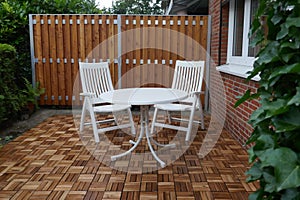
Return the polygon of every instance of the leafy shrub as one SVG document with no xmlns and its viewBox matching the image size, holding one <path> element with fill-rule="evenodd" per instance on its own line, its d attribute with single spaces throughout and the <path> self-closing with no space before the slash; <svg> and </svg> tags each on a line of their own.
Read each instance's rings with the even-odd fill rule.
<svg viewBox="0 0 300 200">
<path fill-rule="evenodd" d="M 261 0 L 259 8 L 252 26 L 251 33 L 255 38 L 253 46 L 263 44 L 264 46 L 257 55 L 257 59 L 254 64 L 254 69 L 248 78 L 249 79 L 260 73 L 260 86 L 256 94 L 250 94 L 250 90 L 235 104 L 238 105 L 246 99 L 257 98 L 259 96 L 261 107 L 254 111 L 250 119 L 250 124 L 255 128 L 247 144 L 254 144 L 249 150 L 249 161 L 253 164 L 251 168 L 247 173 L 249 176 L 247 181 L 259 181 L 260 187 L 257 191 L 249 196 L 249 199 L 281 199 L 285 200 L 294 199 L 300 199 L 300 91 L 300 0 L 286 0 L 282 1 L 270 0 Z M 263 26 L 260 22 L 260 17 L 266 14 L 268 31 L 267 35 L 263 35 Z"/>
<path fill-rule="evenodd" d="M 17 78 L 17 85 L 21 88 L 26 88 L 26 86 L 23 77 L 30 81 L 32 76 L 31 69 L 30 41 L 29 32 L 29 23 L 28 18 L 29 14 L 61 14 L 100 13 L 100 11 L 97 7 L 95 0 L 57 0 L 53 1 L 37 0 L 0 0 L 0 43 L 4 43 L 9 44 L 15 47 L 17 52 L 17 61 L 19 68 L 15 75 Z"/>
<path fill-rule="evenodd" d="M 17 68 L 16 61 L 16 51 L 14 47 L 10 45 L 6 44 L 0 44 L 0 100 L 0 124 L 8 120 L 8 119 L 12 119 L 16 117 L 18 112 L 21 108 L 23 106 L 21 94 L 20 93 L 16 83 L 16 78 L 15 76 Z"/>
</svg>

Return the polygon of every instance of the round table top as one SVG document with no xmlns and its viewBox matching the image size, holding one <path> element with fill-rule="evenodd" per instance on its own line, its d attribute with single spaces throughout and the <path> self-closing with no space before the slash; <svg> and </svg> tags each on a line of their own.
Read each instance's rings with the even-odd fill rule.
<svg viewBox="0 0 300 200">
<path fill-rule="evenodd" d="M 106 102 L 117 104 L 140 105 L 146 105 L 159 104 L 175 102 L 186 98 L 188 95 L 186 92 L 169 88 L 125 88 L 123 89 L 118 89 L 104 93 L 100 95 L 100 98 Z"/>
</svg>

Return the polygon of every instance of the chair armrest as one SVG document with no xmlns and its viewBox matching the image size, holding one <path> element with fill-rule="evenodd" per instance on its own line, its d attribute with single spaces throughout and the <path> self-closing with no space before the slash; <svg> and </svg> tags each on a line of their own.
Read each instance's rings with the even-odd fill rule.
<svg viewBox="0 0 300 200">
<path fill-rule="evenodd" d="M 89 97 L 95 96 L 95 93 L 80 93 L 80 96 Z"/>
<path fill-rule="evenodd" d="M 198 91 L 200 92 L 196 91 L 195 92 L 191 92 L 191 94 L 196 95 L 206 94 L 205 93 L 204 91 Z"/>
</svg>

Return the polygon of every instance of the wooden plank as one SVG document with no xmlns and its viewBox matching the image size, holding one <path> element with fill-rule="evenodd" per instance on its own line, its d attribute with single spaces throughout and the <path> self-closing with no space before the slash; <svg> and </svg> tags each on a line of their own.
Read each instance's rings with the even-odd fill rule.
<svg viewBox="0 0 300 200">
<path fill-rule="evenodd" d="M 193 21 L 193 16 L 187 16 L 185 20 L 188 24 L 184 26 L 186 26 L 186 47 L 187 47 L 186 49 L 185 56 L 187 60 L 195 60 L 194 54 L 193 41 L 193 28 L 194 30 Z"/>
<path fill-rule="evenodd" d="M 79 39 L 78 37 L 79 41 L 79 58 L 83 61 L 84 61 L 86 57 L 86 54 L 85 49 L 86 51 L 85 44 L 86 44 L 85 37 L 85 28 L 84 21 L 85 17 L 84 15 L 80 15 L 79 17 L 80 23 L 78 27 L 79 29 Z"/>
<path fill-rule="evenodd" d="M 85 57 L 89 60 L 87 61 L 92 62 L 93 57 L 93 53 L 92 52 L 93 48 L 92 32 L 91 15 L 86 15 L 84 19 L 84 28 L 85 32 L 84 36 L 85 40 Z"/>
<path fill-rule="evenodd" d="M 94 24 L 92 26 L 92 43 L 93 53 L 93 57 L 97 63 L 98 62 L 99 62 L 100 57 L 99 46 L 100 37 L 99 28 L 99 15 L 94 15 L 92 18 L 92 19 L 94 22 Z"/>
<path fill-rule="evenodd" d="M 196 42 L 195 46 L 193 47 L 194 51 L 194 56 L 195 60 L 200 60 L 200 51 L 201 47 L 200 40 L 201 36 L 200 27 L 200 16 L 194 16 L 195 26 L 193 29 L 193 38 L 194 42 Z"/>
<path fill-rule="evenodd" d="M 157 60 L 157 63 L 161 65 L 162 63 L 162 54 L 163 52 L 161 47 L 162 47 L 163 38 L 162 31 L 162 16 L 158 16 L 156 17 L 157 23 L 156 27 L 155 42 L 155 60 Z M 156 69 L 155 70 L 155 84 L 156 88 L 158 86 L 157 84 L 163 83 L 162 82 L 164 76 L 163 71 L 157 70 L 160 68 Z"/>
<path fill-rule="evenodd" d="M 141 53 L 141 28 L 140 30 L 141 25 L 140 24 L 141 16 L 137 16 L 139 15 L 135 16 L 136 23 L 135 27 L 135 31 L 134 32 L 135 36 L 134 40 L 135 45 L 134 49 L 135 55 L 134 59 L 136 60 L 136 64 L 133 64 L 133 68 L 135 68 L 139 66 L 140 65 Z M 141 75 L 139 70 L 135 69 L 134 72 L 134 87 L 138 87 L 142 86 L 141 83 L 142 85 L 140 78 Z"/>
<path fill-rule="evenodd" d="M 60 59 L 55 62 L 57 62 L 58 74 L 58 95 L 59 105 L 66 105 L 65 96 L 66 96 L 65 79 L 65 72 L 63 59 L 64 57 L 64 41 L 62 23 L 62 15 L 58 15 L 56 19 L 58 23 L 56 25 L 56 33 L 57 51 L 57 59 Z"/>
<path fill-rule="evenodd" d="M 148 46 L 150 41 L 149 40 L 149 36 L 148 31 L 149 33 L 148 26 L 148 21 L 149 17 L 145 15 L 142 18 L 143 22 L 142 27 L 142 35 L 141 39 L 142 47 L 142 54 L 141 58 L 143 61 L 143 63 L 141 63 L 141 71 L 140 78 L 142 82 L 141 85 L 148 85 L 150 80 L 149 81 L 148 73 L 149 75 L 147 68 L 149 68 L 147 63 L 148 57 Z"/>
<path fill-rule="evenodd" d="M 128 35 L 126 31 L 126 24 L 127 16 L 123 15 L 121 17 L 121 38 L 122 62 L 121 74 L 122 80 L 121 79 L 122 83 L 121 81 L 122 88 L 126 88 L 127 86 L 127 80 L 125 76 L 127 72 L 127 66 L 126 61 L 128 53 L 129 47 L 128 48 L 127 43 L 126 41 L 130 38 L 126 37 Z"/>
<path fill-rule="evenodd" d="M 172 54 L 171 58 L 172 62 L 172 67 L 175 68 L 175 64 L 178 57 L 178 47 L 179 43 L 178 39 L 180 35 L 179 34 L 179 30 L 178 30 L 179 28 L 177 23 L 178 19 L 178 16 L 172 16 L 171 22 L 169 22 L 174 24 L 170 26 L 172 26 L 172 30 L 171 41 L 174 41 L 172 42 L 171 43 L 171 48 Z M 172 77 L 173 79 L 173 76 Z"/>
<path fill-rule="evenodd" d="M 71 58 L 73 62 L 72 64 L 71 62 L 72 80 L 73 84 L 74 82 L 74 89 L 75 89 L 73 94 L 75 99 L 73 99 L 73 96 L 69 98 L 71 98 L 74 105 L 78 105 L 80 104 L 79 97 L 79 88 L 80 82 L 79 84 L 78 63 L 79 55 L 79 51 L 78 46 L 79 48 L 78 34 L 78 30 L 79 28 L 77 24 L 77 18 L 76 14 L 71 16 L 72 24 L 70 25 L 71 29 Z"/>
<path fill-rule="evenodd" d="M 43 75 L 45 92 L 44 98 L 46 98 L 46 100 L 44 102 L 45 105 L 51 105 L 51 72 L 49 58 L 50 58 L 49 53 L 50 44 L 49 41 L 49 32 L 48 17 L 47 15 L 43 15 L 42 18 L 44 22 L 44 23 L 42 26 L 42 44 L 43 58 L 45 59 L 45 63 L 43 63 L 43 67 L 44 71 Z"/>
<path fill-rule="evenodd" d="M 117 76 L 117 72 L 115 71 L 115 67 L 114 60 L 115 56 L 114 55 L 115 43 L 117 43 L 114 38 L 114 17 L 113 15 L 109 15 L 107 20 L 109 20 L 108 30 L 108 34 L 106 39 L 110 40 L 109 41 L 109 45 L 107 46 L 108 50 L 108 57 L 110 61 L 110 71 L 112 79 L 112 82 L 114 86 L 116 83 Z"/>
<path fill-rule="evenodd" d="M 104 15 L 102 17 L 101 15 L 101 20 L 102 24 L 100 25 L 101 41 L 101 58 L 103 61 L 107 61 L 108 57 L 108 50 L 107 46 L 108 46 L 107 40 L 106 40 L 108 36 L 107 35 L 107 28 L 106 21 L 107 17 L 108 16 Z"/>
<path fill-rule="evenodd" d="M 68 15 L 64 15 L 63 18 L 65 20 L 65 24 L 63 25 L 64 41 L 64 58 L 68 62 L 64 63 L 65 75 L 65 80 L 64 80 L 66 88 L 66 98 L 65 96 L 66 104 L 68 106 L 72 105 L 72 101 L 73 85 L 74 83 L 72 79 L 72 70 L 71 57 L 72 59 L 71 52 L 71 35 L 70 16 Z"/>
<path fill-rule="evenodd" d="M 177 18 L 180 22 L 179 29 L 180 35 L 178 48 L 179 58 L 177 58 L 181 60 L 185 59 L 185 46 L 186 48 L 185 39 L 185 35 L 184 37 L 185 33 L 185 16 L 181 16 Z"/>
<path fill-rule="evenodd" d="M 50 55 L 50 59 L 52 59 L 52 64 L 50 61 L 51 75 L 51 94 L 50 98 L 52 99 L 52 105 L 59 105 L 58 98 L 58 80 L 57 61 L 56 63 L 57 58 L 56 54 L 57 52 L 56 39 L 57 37 L 55 29 L 55 17 L 54 15 L 50 15 L 49 19 L 50 19 L 49 33 L 49 37 Z"/>
<path fill-rule="evenodd" d="M 156 26 L 155 27 L 155 23 L 156 17 L 154 16 L 150 16 L 151 25 L 149 26 L 151 29 L 151 34 L 149 36 L 149 43 L 148 43 L 152 48 L 150 50 L 148 54 L 148 59 L 149 57 L 152 67 L 149 69 L 154 69 L 155 66 L 154 65 L 155 56 L 156 49 L 152 47 L 155 46 L 154 47 L 156 46 L 156 41 L 155 43 L 156 37 L 156 31 L 154 30 Z M 150 75 L 149 79 L 155 82 L 155 72 L 149 70 L 148 72 Z M 154 86 L 154 84 L 149 84 L 149 86 Z"/>
<path fill-rule="evenodd" d="M 166 67 L 167 67 L 165 72 L 166 74 L 164 78 L 164 86 L 169 87 L 171 87 L 171 81 L 172 83 L 171 75 L 174 72 L 171 70 L 170 61 L 170 47 L 171 43 L 170 38 L 170 27 L 171 29 L 170 22 L 170 16 L 166 16 L 165 18 L 166 22 L 164 34 L 163 39 L 164 37 L 164 51 L 165 49 L 164 55 L 165 63 Z"/>
<path fill-rule="evenodd" d="M 208 28 L 208 18 L 206 16 L 202 16 L 201 15 L 200 20 L 203 21 L 203 25 L 200 26 L 200 43 L 202 47 L 206 50 L 207 48 L 207 38 L 208 30 L 207 32 Z M 201 51 L 201 58 L 199 59 L 203 60 L 206 60 L 206 51 Z"/>
<path fill-rule="evenodd" d="M 36 82 L 39 82 L 41 88 L 45 88 L 45 83 L 44 85 L 45 80 L 43 67 L 42 58 L 43 57 L 42 54 L 43 53 L 42 46 L 41 22 L 41 18 L 39 14 L 35 17 L 36 23 L 34 26 L 34 38 L 35 58 L 39 59 L 38 60 L 38 63 L 35 64 L 36 76 Z M 42 105 L 44 105 L 44 95 L 42 95 L 39 102 Z"/>
<path fill-rule="evenodd" d="M 133 22 L 134 17 L 131 15 L 128 16 L 128 20 L 127 31 L 128 29 L 130 34 L 125 35 L 127 36 L 126 41 L 127 42 L 126 45 L 130 50 L 128 54 L 126 55 L 128 55 L 127 60 L 128 58 L 129 62 L 127 65 L 127 73 L 129 73 L 128 76 L 129 77 L 127 80 L 127 86 L 125 87 L 134 87 L 134 75 L 133 70 L 134 66 L 133 64 L 133 60 L 135 56 L 134 47 L 135 49 L 135 34 Z"/>
</svg>

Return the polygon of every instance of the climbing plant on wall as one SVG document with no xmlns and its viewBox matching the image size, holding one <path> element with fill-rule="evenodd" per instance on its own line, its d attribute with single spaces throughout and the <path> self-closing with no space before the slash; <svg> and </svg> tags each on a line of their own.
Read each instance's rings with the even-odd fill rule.
<svg viewBox="0 0 300 200">
<path fill-rule="evenodd" d="M 248 176 L 248 181 L 259 181 L 260 187 L 257 191 L 249 196 L 249 199 L 300 199 L 300 90 L 300 0 L 261 0 L 254 22 L 253 22 L 250 35 L 255 37 L 252 43 L 253 46 L 260 45 L 262 47 L 254 64 L 254 69 L 248 78 L 248 80 L 258 74 L 260 75 L 260 86 L 254 95 L 249 90 L 245 94 L 236 104 L 237 106 L 247 99 L 258 98 L 261 105 L 252 115 L 249 122 L 253 127 L 254 131 L 248 141 L 252 146 L 249 150 L 249 162 L 253 164 L 249 171 L 246 172 Z M 261 20 L 263 15 L 266 18 L 267 32 Z"/>
</svg>

